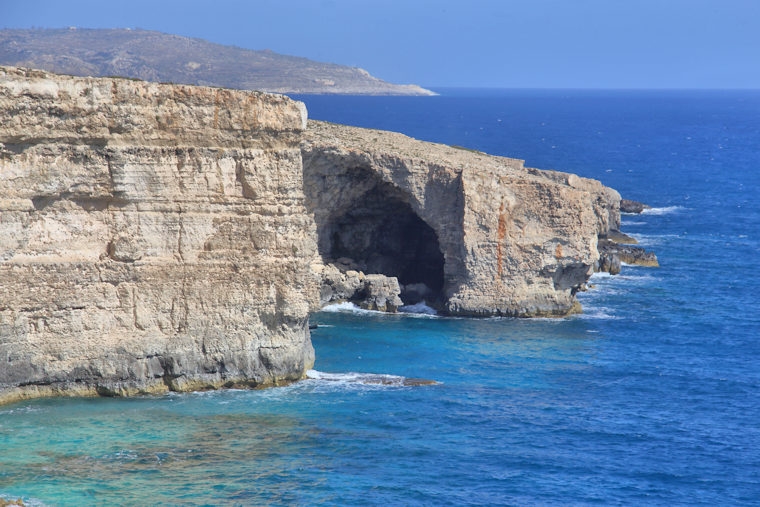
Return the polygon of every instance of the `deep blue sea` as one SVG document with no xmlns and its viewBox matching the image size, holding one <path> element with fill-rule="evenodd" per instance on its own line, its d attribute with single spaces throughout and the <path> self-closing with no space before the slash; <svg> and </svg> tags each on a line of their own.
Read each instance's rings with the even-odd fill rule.
<svg viewBox="0 0 760 507">
<path fill-rule="evenodd" d="M 525 159 L 528 166 L 573 172 L 600 180 L 628 197 L 654 206 L 645 214 L 624 216 L 623 229 L 658 254 L 661 268 L 624 267 L 620 276 L 593 276 L 594 289 L 580 295 L 586 313 L 560 320 L 460 319 L 334 311 L 313 315 L 317 378 L 283 388 L 174 395 L 131 399 L 43 399 L 0 407 L 0 495 L 42 505 L 760 505 L 760 161 L 760 92 L 442 90 L 439 97 L 369 97 L 303 96 L 312 118 L 404 132 L 410 136 Z M 407 387 L 396 381 L 402 376 L 435 379 L 439 385 Z M 370 385 L 360 382 L 369 373 L 386 375 L 387 385 Z"/>
</svg>

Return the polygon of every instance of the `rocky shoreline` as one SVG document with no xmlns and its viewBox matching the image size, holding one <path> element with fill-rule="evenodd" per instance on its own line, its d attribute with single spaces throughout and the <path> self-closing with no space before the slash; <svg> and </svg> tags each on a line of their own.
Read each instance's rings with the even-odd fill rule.
<svg viewBox="0 0 760 507">
<path fill-rule="evenodd" d="M 401 285 L 396 277 L 391 277 L 380 274 L 365 274 L 366 265 L 360 265 L 348 258 L 341 258 L 318 267 L 317 272 L 321 277 L 320 302 L 321 307 L 332 304 L 350 302 L 362 309 L 391 313 L 395 313 L 403 306 L 411 306 L 421 303 L 434 310 L 440 315 L 446 315 L 445 305 L 434 291 L 423 283 Z M 631 265 L 649 267 L 659 267 L 659 262 L 655 252 L 636 246 L 638 240 L 616 230 L 612 230 L 604 237 L 599 237 L 597 247 L 600 256 L 594 268 L 594 272 L 604 272 L 614 275 L 620 274 L 623 265 Z M 578 290 L 585 290 L 589 287 L 584 284 Z"/>
<path fill-rule="evenodd" d="M 635 246 L 638 243 L 636 239 L 618 231 L 611 230 L 606 236 L 600 236 L 597 247 L 600 255 L 596 271 L 601 272 L 607 272 L 611 274 L 620 274 L 622 264 L 645 266 L 646 267 L 660 267 L 656 254 L 641 247 Z M 636 208 L 642 210 L 650 207 L 641 203 L 635 203 L 641 206 Z"/>
<path fill-rule="evenodd" d="M 424 301 L 443 313 L 456 316 L 561 317 L 581 311 L 575 296 L 596 269 L 649 259 L 619 240 L 621 195 L 599 182 L 566 173 L 526 168 L 523 161 L 414 140 L 402 134 L 309 121 L 303 104 L 279 95 L 108 78 L 80 78 L 11 67 L 0 68 L 0 312 L 0 403 L 37 396 L 118 396 L 175 391 L 280 385 L 302 379 L 314 363 L 308 316 L 329 302 L 352 300 L 369 309 L 394 312 L 401 305 Z"/>
</svg>

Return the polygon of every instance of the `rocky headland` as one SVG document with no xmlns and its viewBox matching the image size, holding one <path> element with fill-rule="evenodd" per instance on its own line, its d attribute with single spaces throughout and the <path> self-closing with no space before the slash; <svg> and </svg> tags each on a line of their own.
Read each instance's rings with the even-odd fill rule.
<svg viewBox="0 0 760 507">
<path fill-rule="evenodd" d="M 253 50 L 217 44 L 201 39 L 138 29 L 91 29 L 70 27 L 62 29 L 0 29 L 0 65 L 36 68 L 58 73 L 79 76 L 119 76 L 158 82 L 176 83 L 284 93 L 296 93 L 386 95 L 436 95 L 431 91 L 412 84 L 395 84 L 376 78 L 364 69 L 315 61 L 300 57 L 279 54 L 269 50 Z"/>
<path fill-rule="evenodd" d="M 306 205 L 315 218 L 318 252 L 333 274 L 336 269 L 350 278 L 353 272 L 380 273 L 398 278 L 404 303 L 413 304 L 422 299 L 451 315 L 478 316 L 562 316 L 579 310 L 574 295 L 593 272 L 598 261 L 597 238 L 619 228 L 619 194 L 596 181 L 564 173 L 526 168 L 521 160 L 491 156 L 449 146 L 418 141 L 400 134 L 311 121 L 302 141 L 303 176 Z M 323 286 L 322 301 L 329 299 L 330 289 Z M 328 283 L 336 277 L 328 273 Z"/>
<path fill-rule="evenodd" d="M 303 104 L 279 95 L 108 78 L 81 78 L 11 67 L 0 68 L 0 402 L 45 395 L 127 395 L 238 386 L 261 387 L 302 379 L 315 360 L 308 329 L 309 314 L 330 301 L 353 300 L 368 308 L 389 311 L 423 300 L 446 314 L 469 316 L 564 316 L 581 310 L 575 298 L 595 269 L 604 269 L 599 244 L 619 238 L 620 195 L 596 181 L 570 174 L 526 168 L 521 161 L 411 139 L 400 134 L 308 121 Z"/>
</svg>

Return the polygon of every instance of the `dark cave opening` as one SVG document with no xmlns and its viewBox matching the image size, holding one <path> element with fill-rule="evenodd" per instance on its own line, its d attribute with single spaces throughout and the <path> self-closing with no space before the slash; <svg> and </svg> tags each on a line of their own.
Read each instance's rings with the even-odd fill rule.
<svg viewBox="0 0 760 507">
<path fill-rule="evenodd" d="M 443 305 L 444 273 L 444 258 L 441 252 L 437 236 L 433 229 L 418 216 L 409 205 L 395 195 L 391 186 L 380 184 L 359 199 L 352 208 L 332 222 L 329 227 L 329 257 L 334 259 L 349 258 L 366 273 L 375 273 L 397 277 L 402 287 L 401 297 L 404 303 L 410 305 L 425 301 L 428 305 L 439 308 Z"/>
</svg>

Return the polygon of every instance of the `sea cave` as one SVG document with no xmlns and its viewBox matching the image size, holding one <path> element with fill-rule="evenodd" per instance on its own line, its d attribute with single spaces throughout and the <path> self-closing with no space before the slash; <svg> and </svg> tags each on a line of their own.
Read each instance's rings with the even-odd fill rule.
<svg viewBox="0 0 760 507">
<path fill-rule="evenodd" d="M 398 279 L 401 290 L 401 299 L 406 306 L 423 302 L 432 307 L 442 310 L 445 304 L 444 289 L 444 259 L 436 232 L 415 212 L 405 198 L 403 192 L 391 184 L 380 181 L 370 172 L 359 168 L 349 172 L 349 181 L 344 182 L 343 192 L 330 203 L 330 213 L 315 213 L 317 221 L 319 253 L 326 262 L 355 268 L 367 274 L 380 274 Z M 324 196 L 319 196 L 325 207 Z"/>
</svg>

